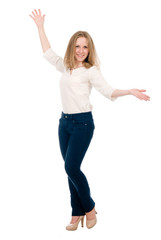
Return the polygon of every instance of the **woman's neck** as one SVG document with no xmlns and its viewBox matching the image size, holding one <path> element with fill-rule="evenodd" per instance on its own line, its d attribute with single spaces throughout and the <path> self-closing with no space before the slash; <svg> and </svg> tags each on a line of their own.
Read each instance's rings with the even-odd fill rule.
<svg viewBox="0 0 161 240">
<path fill-rule="evenodd" d="M 74 65 L 74 69 L 77 68 L 83 67 L 83 65 L 84 67 L 83 62 L 79 62 Z"/>
</svg>

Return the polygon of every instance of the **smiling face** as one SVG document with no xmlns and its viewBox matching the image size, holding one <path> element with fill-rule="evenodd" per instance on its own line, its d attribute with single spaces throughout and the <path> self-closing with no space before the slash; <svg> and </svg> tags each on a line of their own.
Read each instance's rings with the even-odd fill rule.
<svg viewBox="0 0 161 240">
<path fill-rule="evenodd" d="M 81 37 L 77 39 L 75 49 L 75 54 L 76 66 L 79 67 L 83 66 L 83 63 L 86 58 L 87 58 L 89 51 L 88 46 L 88 42 L 86 38 L 85 37 Z"/>
</svg>

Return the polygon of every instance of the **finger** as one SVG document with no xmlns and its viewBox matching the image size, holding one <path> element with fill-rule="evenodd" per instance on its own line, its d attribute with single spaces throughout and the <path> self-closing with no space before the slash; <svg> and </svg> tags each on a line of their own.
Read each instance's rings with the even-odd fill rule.
<svg viewBox="0 0 161 240">
<path fill-rule="evenodd" d="M 138 99 L 148 101 L 146 100 L 150 100 L 150 97 L 148 95 L 142 94 L 141 92 L 135 95 Z"/>
<path fill-rule="evenodd" d="M 38 13 L 36 9 L 34 9 L 36 14 L 37 16 L 38 14 Z"/>
<path fill-rule="evenodd" d="M 149 98 L 149 96 L 147 95 L 144 96 L 147 98 Z"/>
<path fill-rule="evenodd" d="M 150 100 L 150 97 L 146 95 L 144 95 L 143 98 L 145 101 Z"/>
<path fill-rule="evenodd" d="M 145 100 L 147 99 L 146 95 L 142 94 L 141 97 L 144 101 Z"/>
<path fill-rule="evenodd" d="M 39 15 L 41 15 L 41 11 L 42 10 L 38 9 Z"/>
<path fill-rule="evenodd" d="M 146 101 L 148 100 L 148 98 L 144 96 L 142 99 Z"/>
<path fill-rule="evenodd" d="M 33 19 L 34 19 L 32 15 L 28 15 Z"/>
<path fill-rule="evenodd" d="M 149 98 L 149 96 L 145 94 L 141 94 L 143 97 L 148 98 Z"/>
<path fill-rule="evenodd" d="M 35 13 L 32 11 L 33 16 L 36 17 Z"/>
<path fill-rule="evenodd" d="M 148 96 L 146 96 L 146 100 L 150 101 L 150 97 Z"/>
<path fill-rule="evenodd" d="M 141 94 L 138 94 L 139 99 L 141 100 L 145 100 L 146 98 L 144 94 L 140 93 Z"/>
<path fill-rule="evenodd" d="M 150 101 L 150 96 L 146 95 L 146 96 Z"/>
</svg>

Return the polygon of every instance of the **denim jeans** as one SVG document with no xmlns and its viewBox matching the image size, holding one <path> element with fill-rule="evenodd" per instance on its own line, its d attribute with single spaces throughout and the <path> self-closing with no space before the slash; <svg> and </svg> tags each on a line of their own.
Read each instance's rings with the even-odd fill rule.
<svg viewBox="0 0 161 240">
<path fill-rule="evenodd" d="M 95 127 L 93 119 L 92 112 L 88 112 L 71 114 L 64 114 L 63 111 L 59 120 L 59 126 L 58 130 L 59 142 L 61 153 L 64 160 L 65 170 L 67 174 L 70 193 L 71 198 L 72 216 L 80 216 L 85 215 L 85 213 L 90 211 L 94 208 L 95 204 L 91 197 L 89 185 L 87 179 L 84 174 L 81 170 L 81 164 L 93 136 L 94 131 Z"/>
</svg>

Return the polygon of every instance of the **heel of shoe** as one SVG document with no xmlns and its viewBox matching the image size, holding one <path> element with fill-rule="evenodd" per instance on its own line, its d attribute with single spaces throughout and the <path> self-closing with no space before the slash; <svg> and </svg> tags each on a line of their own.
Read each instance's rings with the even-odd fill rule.
<svg viewBox="0 0 161 240">
<path fill-rule="evenodd" d="M 84 215 L 81 219 L 81 226 L 84 227 Z"/>
</svg>

